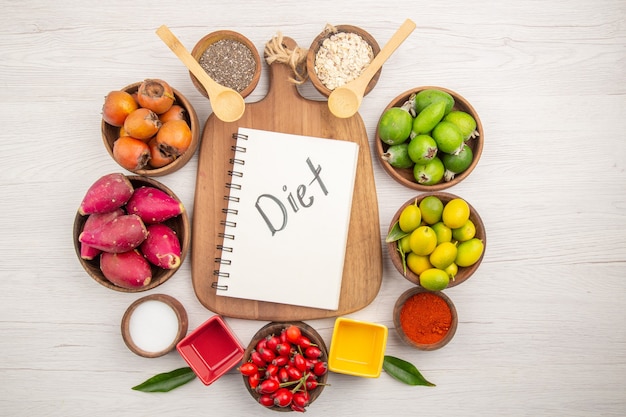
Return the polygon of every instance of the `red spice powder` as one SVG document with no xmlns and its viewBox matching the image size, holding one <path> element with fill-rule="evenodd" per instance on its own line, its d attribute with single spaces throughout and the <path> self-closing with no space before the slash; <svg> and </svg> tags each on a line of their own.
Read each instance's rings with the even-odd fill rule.
<svg viewBox="0 0 626 417">
<path fill-rule="evenodd" d="M 400 316 L 401 327 L 408 338 L 419 344 L 431 344 L 440 341 L 446 334 L 450 328 L 452 320 L 452 314 L 450 309 L 445 300 L 433 293 L 423 292 L 414 295 L 407 300 L 401 309 Z"/>
</svg>

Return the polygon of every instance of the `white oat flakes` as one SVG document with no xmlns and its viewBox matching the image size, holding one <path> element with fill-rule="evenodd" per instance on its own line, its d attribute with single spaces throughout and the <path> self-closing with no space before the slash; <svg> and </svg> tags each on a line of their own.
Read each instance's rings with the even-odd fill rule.
<svg viewBox="0 0 626 417">
<path fill-rule="evenodd" d="M 314 69 L 318 78 L 328 89 L 333 90 L 357 78 L 367 67 L 373 58 L 373 52 L 371 46 L 358 34 L 347 32 L 338 32 L 325 39 L 316 54 Z"/>
</svg>

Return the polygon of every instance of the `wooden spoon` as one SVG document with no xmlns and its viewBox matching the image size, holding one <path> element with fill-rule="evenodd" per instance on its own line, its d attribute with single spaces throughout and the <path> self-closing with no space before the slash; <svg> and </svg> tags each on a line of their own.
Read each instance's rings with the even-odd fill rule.
<svg viewBox="0 0 626 417">
<path fill-rule="evenodd" d="M 165 24 L 157 29 L 156 33 L 206 89 L 213 111 L 218 118 L 225 122 L 233 122 L 241 118 L 245 110 L 245 102 L 243 98 L 239 93 L 232 89 L 221 85 L 214 81 L 187 50 Z"/>
<path fill-rule="evenodd" d="M 347 118 L 353 116 L 359 109 L 366 88 L 372 78 L 384 63 L 415 28 L 416 24 L 411 20 L 407 19 L 385 45 L 358 78 L 344 85 L 333 90 L 329 96 L 328 101 L 328 106 L 330 110 L 336 117 L 343 118 Z"/>
</svg>

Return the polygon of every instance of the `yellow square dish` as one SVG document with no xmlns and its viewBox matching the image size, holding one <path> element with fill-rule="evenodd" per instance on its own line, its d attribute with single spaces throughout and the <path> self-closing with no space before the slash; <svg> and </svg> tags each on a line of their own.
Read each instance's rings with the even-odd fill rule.
<svg viewBox="0 0 626 417">
<path fill-rule="evenodd" d="M 363 377 L 377 378 L 381 374 L 388 333 L 388 328 L 383 325 L 340 317 L 335 322 L 330 348 L 328 362 L 329 369 L 334 372 Z"/>
</svg>

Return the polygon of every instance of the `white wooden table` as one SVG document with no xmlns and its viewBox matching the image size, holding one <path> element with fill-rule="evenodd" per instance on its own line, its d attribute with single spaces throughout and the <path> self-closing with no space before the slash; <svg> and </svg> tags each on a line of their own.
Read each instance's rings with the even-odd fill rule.
<svg viewBox="0 0 626 417">
<path fill-rule="evenodd" d="M 128 351 L 120 335 L 120 320 L 127 306 L 146 293 L 124 294 L 99 286 L 82 270 L 72 247 L 72 227 L 76 209 L 87 187 L 101 175 L 121 170 L 103 147 L 100 134 L 100 111 L 105 93 L 148 77 L 164 78 L 191 100 L 203 122 L 211 112 L 210 103 L 196 91 L 185 68 L 153 32 L 166 23 L 189 49 L 204 35 L 220 28 L 238 31 L 250 38 L 260 50 L 279 31 L 306 48 L 327 23 L 365 27 L 382 46 L 407 16 L 414 20 L 418 27 L 389 60 L 375 89 L 365 98 L 360 111 L 372 142 L 380 111 L 399 93 L 421 85 L 443 86 L 461 93 L 476 107 L 484 124 L 486 144 L 478 167 L 465 182 L 448 190 L 467 199 L 479 212 L 487 227 L 488 247 L 482 266 L 469 281 L 446 292 L 454 301 L 461 320 L 454 340 L 442 350 L 422 353 L 403 345 L 393 329 L 391 314 L 396 297 L 413 285 L 398 274 L 385 254 L 383 284 L 374 302 L 349 317 L 386 324 L 391 329 L 386 352 L 413 362 L 436 387 L 406 387 L 384 373 L 377 380 L 330 374 L 330 386 L 308 410 L 310 416 L 422 415 L 427 416 L 620 416 L 626 414 L 626 7 L 624 0 L 573 0 L 470 2 L 348 2 L 181 1 L 162 6 L 146 1 L 78 1 L 56 2 L 30 0 L 21 2 L 3 1 L 0 43 L 0 142 L 2 146 L 0 240 L 0 414 L 6 416 L 271 415 L 252 401 L 234 370 L 207 388 L 197 380 L 167 394 L 145 394 L 129 388 L 153 375 L 186 365 L 176 352 L 157 359 L 144 359 Z M 173 295 L 186 306 L 191 330 L 214 314 L 201 306 L 193 292 L 188 260 L 178 273 L 155 291 Z M 416 193 L 392 181 L 374 160 L 382 235 L 397 207 Z M 181 171 L 159 179 L 180 196 L 192 216 L 197 155 Z M 265 322 L 226 319 L 245 345 Z M 329 343 L 334 319 L 309 321 Z M 248 102 L 260 101 L 268 89 L 266 71 Z M 322 97 L 307 83 L 301 93 L 316 100 Z"/>
</svg>

